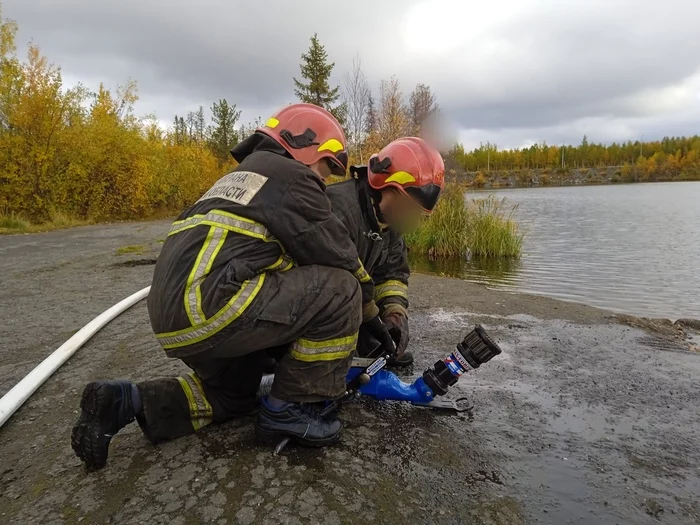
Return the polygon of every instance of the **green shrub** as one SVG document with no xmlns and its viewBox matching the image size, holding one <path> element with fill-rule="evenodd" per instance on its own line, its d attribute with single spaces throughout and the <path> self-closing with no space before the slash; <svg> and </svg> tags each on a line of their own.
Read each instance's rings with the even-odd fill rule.
<svg viewBox="0 0 700 525">
<path fill-rule="evenodd" d="M 20 232 L 29 230 L 31 225 L 28 221 L 14 214 L 9 214 L 7 215 L 0 215 L 0 231 L 7 230 Z"/>
<path fill-rule="evenodd" d="M 510 211 L 505 198 L 498 199 L 492 195 L 487 198 L 474 200 L 468 207 L 470 220 L 468 228 L 467 243 L 472 255 L 476 257 L 519 257 L 522 251 L 523 235 L 517 224 L 513 219 L 512 215 L 516 208 L 511 206 Z"/>
<path fill-rule="evenodd" d="M 508 209 L 505 199 L 498 199 L 492 196 L 467 202 L 460 187 L 448 185 L 432 216 L 426 218 L 418 230 L 404 237 L 410 250 L 433 257 L 463 257 L 468 253 L 475 257 L 519 257 L 522 249 L 523 236 L 512 216 L 515 207 Z"/>
<path fill-rule="evenodd" d="M 51 210 L 50 215 L 50 221 L 34 224 L 20 216 L 13 214 L 0 214 L 0 234 L 35 233 L 67 228 L 89 224 L 88 222 L 74 219 L 64 213 Z"/>
<path fill-rule="evenodd" d="M 425 219 L 421 226 L 414 232 L 405 236 L 409 249 L 432 256 L 448 257 L 464 255 L 467 248 L 467 233 L 469 222 L 469 213 L 465 204 L 463 190 L 456 186 L 448 185 L 445 190 L 436 208 L 431 216 Z"/>
</svg>

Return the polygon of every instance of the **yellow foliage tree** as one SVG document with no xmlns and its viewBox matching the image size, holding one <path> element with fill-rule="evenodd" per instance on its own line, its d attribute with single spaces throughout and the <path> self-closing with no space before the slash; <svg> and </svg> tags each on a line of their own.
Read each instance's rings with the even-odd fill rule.
<svg viewBox="0 0 700 525">
<path fill-rule="evenodd" d="M 37 222 L 49 220 L 57 212 L 76 218 L 100 220 L 147 217 L 156 213 L 175 212 L 192 203 L 235 162 L 217 157 L 205 140 L 176 141 L 172 132 L 163 131 L 154 118 L 136 118 L 133 109 L 138 98 L 135 82 L 131 81 L 113 92 L 101 85 L 95 94 L 80 86 L 68 89 L 63 86 L 60 69 L 47 61 L 36 46 L 30 45 L 24 63 L 17 58 L 15 43 L 17 24 L 0 16 L 0 213 L 21 215 Z"/>
</svg>

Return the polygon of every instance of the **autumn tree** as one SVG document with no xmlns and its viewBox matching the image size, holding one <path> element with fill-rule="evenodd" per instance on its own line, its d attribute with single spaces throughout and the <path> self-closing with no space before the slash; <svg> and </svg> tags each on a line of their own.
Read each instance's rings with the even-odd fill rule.
<svg viewBox="0 0 700 525">
<path fill-rule="evenodd" d="M 206 128 L 206 120 L 203 106 L 200 105 L 197 111 L 188 113 L 185 121 L 189 141 L 203 142 L 205 140 Z"/>
<path fill-rule="evenodd" d="M 255 132 L 255 130 L 263 125 L 263 119 L 259 116 L 252 121 L 247 124 L 242 124 L 238 132 L 238 136 L 240 141 L 244 140 Z"/>
<path fill-rule="evenodd" d="M 241 111 L 237 110 L 235 104 L 231 105 L 226 99 L 222 99 L 217 102 L 214 102 L 211 108 L 212 118 L 213 125 L 209 127 L 208 135 L 210 147 L 221 163 L 226 162 L 230 157 L 230 149 L 238 143 L 238 133 L 236 129 L 236 125 L 241 115 Z"/>
<path fill-rule="evenodd" d="M 420 135 L 422 125 L 437 113 L 439 108 L 435 94 L 431 90 L 429 86 L 421 83 L 416 86 L 409 99 L 408 109 L 411 129 L 411 133 L 415 135 Z"/>
<path fill-rule="evenodd" d="M 410 128 L 410 119 L 407 106 L 398 79 L 393 76 L 389 81 L 382 80 L 380 87 L 380 99 L 377 122 L 377 130 L 382 146 L 396 139 L 409 134 Z"/>
<path fill-rule="evenodd" d="M 300 67 L 302 80 L 293 79 L 295 87 L 294 93 L 302 102 L 314 104 L 324 108 L 333 114 L 341 124 L 345 124 L 347 107 L 342 103 L 336 104 L 341 97 L 339 86 L 331 88 L 329 82 L 332 71 L 335 66 L 335 62 L 329 62 L 327 53 L 323 45 L 319 41 L 317 34 L 314 34 L 308 51 L 301 56 L 302 60 Z"/>
<path fill-rule="evenodd" d="M 377 130 L 378 124 L 378 119 L 373 95 L 369 91 L 368 97 L 365 120 L 365 125 L 364 132 L 368 135 L 373 132 Z"/>
<path fill-rule="evenodd" d="M 189 134 L 187 125 L 184 118 L 176 115 L 174 119 L 173 128 L 173 140 L 175 144 L 181 145 L 189 142 Z"/>
<path fill-rule="evenodd" d="M 348 134 L 347 138 L 350 146 L 350 153 L 356 157 L 360 162 L 363 162 L 362 147 L 367 131 L 366 123 L 371 95 L 370 87 L 362 70 L 360 58 L 356 57 L 353 61 L 353 66 L 352 71 L 346 74 L 345 83 L 343 91 L 343 98 L 347 113 L 346 123 Z"/>
</svg>

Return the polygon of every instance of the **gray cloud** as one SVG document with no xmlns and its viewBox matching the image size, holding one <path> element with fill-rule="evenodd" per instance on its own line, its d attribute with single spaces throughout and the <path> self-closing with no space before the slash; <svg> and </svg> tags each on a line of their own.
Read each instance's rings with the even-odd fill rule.
<svg viewBox="0 0 700 525">
<path fill-rule="evenodd" d="M 124 0 L 117 2 L 90 0 L 4 0 L 2 13 L 20 24 L 20 44 L 32 38 L 53 61 L 62 66 L 68 80 L 115 85 L 130 77 L 137 80 L 142 98 L 139 110 L 156 113 L 163 120 L 223 97 L 244 108 L 244 119 L 252 119 L 294 99 L 292 77 L 298 74 L 299 55 L 307 49 L 309 36 L 316 31 L 336 65 L 335 78 L 339 82 L 359 52 L 366 73 L 376 90 L 380 80 L 396 74 L 407 92 L 418 82 L 428 83 L 437 92 L 441 106 L 471 142 L 478 134 L 504 145 L 516 145 L 532 140 L 579 140 L 582 126 L 605 141 L 622 133 L 654 135 L 693 132 L 684 118 L 700 119 L 700 45 L 695 24 L 700 17 L 700 2 L 641 0 L 493 0 L 488 2 L 397 0 L 358 0 L 333 13 L 317 1 L 271 2 L 160 0 Z"/>
</svg>

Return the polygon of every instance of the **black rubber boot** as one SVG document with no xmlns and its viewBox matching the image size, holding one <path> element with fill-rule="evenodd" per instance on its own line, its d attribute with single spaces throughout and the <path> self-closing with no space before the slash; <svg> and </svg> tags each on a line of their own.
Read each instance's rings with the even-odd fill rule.
<svg viewBox="0 0 700 525">
<path fill-rule="evenodd" d="M 274 373 L 276 368 L 277 368 L 278 362 L 274 357 L 266 357 L 264 363 L 264 369 L 263 367 L 264 374 L 272 374 Z"/>
<path fill-rule="evenodd" d="M 339 439 L 343 424 L 337 419 L 329 415 L 322 417 L 312 405 L 290 403 L 279 410 L 273 410 L 267 406 L 266 399 L 260 403 L 255 429 L 258 438 L 265 443 L 278 443 L 281 439 L 288 437 L 305 446 L 320 447 L 334 443 Z"/>
<path fill-rule="evenodd" d="M 118 381 L 97 381 L 87 384 L 83 391 L 81 402 L 81 414 L 72 431 L 71 445 L 75 453 L 85 464 L 87 470 L 91 471 L 101 469 L 106 465 L 111 438 L 121 429 L 134 420 L 136 415 L 132 403 L 132 382 L 120 380 Z"/>
<path fill-rule="evenodd" d="M 400 367 L 407 366 L 413 363 L 414 359 L 412 353 L 406 350 L 402 355 L 398 357 L 392 356 L 387 361 L 387 365 L 390 366 Z"/>
</svg>

